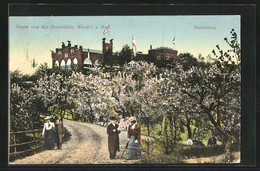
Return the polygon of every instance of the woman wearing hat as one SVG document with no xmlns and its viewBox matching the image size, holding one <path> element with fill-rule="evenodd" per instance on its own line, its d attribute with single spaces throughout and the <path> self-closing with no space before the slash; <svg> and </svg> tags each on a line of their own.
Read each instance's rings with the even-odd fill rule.
<svg viewBox="0 0 260 171">
<path fill-rule="evenodd" d="M 117 150 L 119 153 L 119 137 L 120 129 L 118 128 L 119 126 L 120 125 L 116 124 L 116 119 L 113 115 L 111 118 L 110 116 L 111 123 L 107 126 L 108 142 L 108 147 L 110 155 L 110 159 L 115 159 L 116 154 Z"/>
<path fill-rule="evenodd" d="M 130 125 L 128 126 L 127 135 L 128 141 L 128 145 L 126 149 L 125 158 L 125 159 L 130 160 L 140 159 L 141 157 L 141 147 L 140 143 L 141 135 L 141 129 L 139 125 L 138 125 L 135 117 L 133 116 L 129 118 L 130 122 Z"/>
<path fill-rule="evenodd" d="M 44 126 L 42 134 L 43 135 L 45 136 L 45 149 L 48 150 L 52 150 L 54 147 L 55 139 L 56 135 L 54 134 L 56 134 L 54 126 L 54 125 L 55 124 L 50 121 L 51 117 L 49 116 L 48 115 L 45 119 L 46 123 L 45 121 Z"/>
</svg>

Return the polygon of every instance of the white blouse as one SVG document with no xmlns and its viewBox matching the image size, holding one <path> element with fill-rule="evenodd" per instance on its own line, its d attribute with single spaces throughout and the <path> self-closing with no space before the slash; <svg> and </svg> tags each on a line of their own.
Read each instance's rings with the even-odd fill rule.
<svg viewBox="0 0 260 171">
<path fill-rule="evenodd" d="M 48 122 L 50 123 L 47 122 L 43 124 L 45 125 L 44 126 L 42 134 L 43 136 L 45 132 L 45 130 L 52 130 L 50 129 L 54 128 L 54 123 L 52 122 Z"/>
</svg>

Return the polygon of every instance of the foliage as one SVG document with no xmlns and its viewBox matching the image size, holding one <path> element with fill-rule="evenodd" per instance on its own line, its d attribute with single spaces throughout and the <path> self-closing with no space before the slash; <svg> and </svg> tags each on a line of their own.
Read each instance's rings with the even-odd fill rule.
<svg viewBox="0 0 260 171">
<path fill-rule="evenodd" d="M 193 108 L 200 114 L 207 113 L 208 118 L 215 128 L 221 135 L 225 137 L 226 141 L 226 155 L 227 159 L 230 158 L 230 149 L 233 138 L 232 132 L 240 129 L 240 115 L 241 107 L 240 86 L 241 82 L 240 61 L 237 61 L 237 65 L 233 60 L 228 52 L 234 52 L 237 59 L 240 59 L 239 48 L 239 44 L 235 41 L 237 41 L 236 34 L 232 33 L 231 42 L 230 47 L 234 49 L 224 53 L 217 45 L 217 47 L 219 50 L 220 56 L 216 56 L 220 59 L 213 63 L 210 67 L 204 68 L 197 66 L 192 66 L 189 70 L 185 71 L 182 66 L 178 66 L 180 76 L 177 80 L 181 89 L 183 93 L 183 97 L 192 101 L 193 104 L 198 104 Z"/>
<path fill-rule="evenodd" d="M 183 156 L 187 156 L 188 158 L 195 157 L 204 157 L 215 156 L 223 154 L 225 151 L 225 146 L 223 145 L 206 146 L 205 147 L 195 146 L 191 146 L 183 145 L 182 150 L 181 152 Z"/>
<path fill-rule="evenodd" d="M 180 156 L 173 154 L 169 155 L 163 154 L 159 154 L 161 155 L 144 155 L 143 158 L 138 164 L 150 164 L 148 165 L 155 164 L 184 164 L 184 162 L 181 157 L 182 156 Z"/>
<path fill-rule="evenodd" d="M 185 126 L 188 131 L 188 138 L 197 139 L 199 140 L 214 135 L 225 144 L 225 152 L 230 151 L 232 141 L 236 144 L 240 137 L 241 87 L 240 47 L 238 42 L 236 33 L 232 30 L 232 35 L 231 40 L 224 39 L 231 48 L 224 53 L 217 44 L 218 52 L 212 51 L 218 59 L 214 60 L 213 63 L 204 63 L 201 56 L 198 60 L 188 53 L 179 55 L 179 58 L 174 68 L 170 67 L 158 67 L 152 63 L 141 61 L 131 61 L 131 50 L 129 46 L 125 45 L 120 52 L 113 54 L 107 53 L 103 65 L 110 65 L 110 67 L 95 68 L 85 71 L 81 71 L 75 66 L 70 70 L 54 67 L 51 71 L 46 64 L 40 65 L 35 73 L 32 77 L 24 76 L 18 71 L 10 73 L 11 82 L 10 103 L 11 130 L 24 130 L 34 128 L 40 125 L 39 116 L 42 115 L 54 114 L 64 117 L 66 113 L 71 114 L 73 119 L 85 119 L 92 123 L 100 116 L 107 116 L 116 115 L 123 118 L 135 115 L 144 128 L 141 130 L 149 136 L 154 136 L 156 139 L 156 143 L 147 142 L 147 155 L 150 156 L 154 155 L 152 146 L 161 142 L 161 155 L 168 154 L 178 151 L 183 140 L 181 139 Z M 108 59 L 115 59 L 117 64 L 122 66 L 118 69 L 113 68 Z M 193 153 L 198 149 L 190 149 L 189 153 Z"/>
<path fill-rule="evenodd" d="M 117 57 L 119 62 L 119 65 L 122 66 L 127 63 L 128 63 L 132 60 L 131 59 L 132 52 L 129 45 L 124 45 L 121 51 L 119 52 Z"/>
<path fill-rule="evenodd" d="M 39 119 L 40 114 L 43 112 L 43 113 L 47 111 L 45 107 L 44 108 L 44 103 L 43 99 L 35 94 L 34 91 L 27 90 L 23 88 L 16 84 L 12 84 L 11 88 L 10 101 L 10 127 L 11 131 L 17 131 L 35 129 L 41 127 L 41 122 Z"/>
</svg>

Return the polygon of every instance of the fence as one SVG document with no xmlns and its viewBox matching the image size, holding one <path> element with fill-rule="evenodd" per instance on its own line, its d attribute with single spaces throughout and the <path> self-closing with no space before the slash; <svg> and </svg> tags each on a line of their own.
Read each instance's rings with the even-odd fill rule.
<svg viewBox="0 0 260 171">
<path fill-rule="evenodd" d="M 75 112 L 70 111 L 69 114 L 67 111 L 64 115 L 64 119 L 73 120 L 80 120 L 85 122 L 86 118 L 83 117 L 79 114 Z"/>
<path fill-rule="evenodd" d="M 43 143 L 42 145 L 38 145 L 40 144 L 38 143 L 44 139 L 42 138 L 37 139 L 36 137 L 36 133 L 42 131 L 42 129 L 33 129 L 35 130 L 20 131 L 14 132 L 10 132 L 10 138 L 13 134 L 13 144 L 10 144 L 9 147 L 10 147 L 9 149 L 11 152 L 11 147 L 15 148 L 14 149 L 14 152 L 10 153 L 10 155 L 15 155 L 20 154 L 34 150 L 34 154 L 36 152 L 35 150 L 43 146 Z M 33 133 L 33 140 L 31 141 L 19 143 L 17 145 L 16 141 L 17 143 L 17 135 L 23 133 Z M 17 151 L 17 146 L 23 146 L 21 145 L 32 144 L 30 143 L 34 143 L 34 144 L 33 148 L 30 148 L 26 150 L 22 151 Z"/>
</svg>

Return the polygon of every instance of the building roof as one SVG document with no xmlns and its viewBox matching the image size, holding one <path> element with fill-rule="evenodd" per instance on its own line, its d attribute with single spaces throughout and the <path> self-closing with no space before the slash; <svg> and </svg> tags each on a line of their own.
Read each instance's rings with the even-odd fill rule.
<svg viewBox="0 0 260 171">
<path fill-rule="evenodd" d="M 171 50 L 178 51 L 172 48 L 166 47 L 157 47 L 159 48 L 149 49 L 152 50 L 165 50 L 163 49 L 167 50 Z"/>
<path fill-rule="evenodd" d="M 88 52 L 89 51 L 91 53 L 95 53 L 102 54 L 102 51 L 98 50 L 90 49 L 83 48 L 82 51 L 84 52 Z"/>
</svg>

